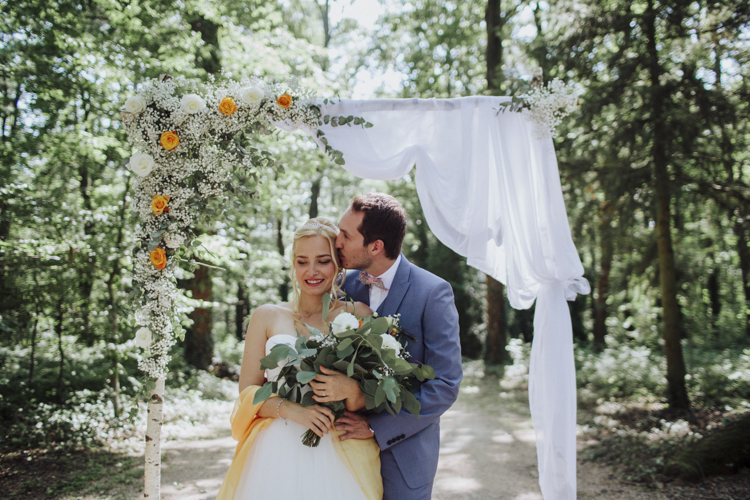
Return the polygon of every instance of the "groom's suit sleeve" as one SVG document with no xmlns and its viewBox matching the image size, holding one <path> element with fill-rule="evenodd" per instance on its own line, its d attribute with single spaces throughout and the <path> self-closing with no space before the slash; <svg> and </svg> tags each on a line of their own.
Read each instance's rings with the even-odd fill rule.
<svg viewBox="0 0 750 500">
<path fill-rule="evenodd" d="M 462 375 L 458 319 L 458 315 L 451 286 L 446 282 L 441 280 L 429 294 L 422 319 L 422 334 L 424 338 L 424 360 L 419 360 L 435 369 L 435 379 L 426 381 L 421 386 L 417 396 L 421 405 L 419 419 L 403 410 L 394 417 L 386 412 L 370 415 L 369 420 L 381 450 L 385 449 L 412 436 L 436 421 L 456 400 Z"/>
</svg>

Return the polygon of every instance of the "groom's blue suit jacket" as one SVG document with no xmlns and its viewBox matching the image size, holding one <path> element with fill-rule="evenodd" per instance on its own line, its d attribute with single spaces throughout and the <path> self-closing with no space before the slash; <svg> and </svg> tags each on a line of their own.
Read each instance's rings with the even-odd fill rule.
<svg viewBox="0 0 750 500">
<path fill-rule="evenodd" d="M 381 450 L 390 449 L 409 488 L 418 488 L 433 481 L 437 470 L 439 447 L 439 417 L 456 401 L 462 376 L 458 318 L 452 288 L 446 281 L 412 264 L 403 255 L 387 297 L 376 312 L 381 316 L 399 314 L 403 330 L 417 339 L 416 341 L 403 335 L 402 342 L 408 343 L 406 350 L 411 354 L 410 361 L 419 361 L 429 365 L 435 370 L 435 379 L 424 382 L 415 394 L 421 405 L 419 419 L 403 410 L 395 416 L 385 412 L 368 416 Z M 343 289 L 349 298 L 369 304 L 369 288 L 359 282 L 359 271 L 347 273 Z"/>
</svg>

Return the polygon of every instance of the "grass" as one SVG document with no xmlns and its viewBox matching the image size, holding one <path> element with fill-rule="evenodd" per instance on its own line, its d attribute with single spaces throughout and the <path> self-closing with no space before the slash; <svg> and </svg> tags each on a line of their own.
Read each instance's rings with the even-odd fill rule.
<svg viewBox="0 0 750 500">
<path fill-rule="evenodd" d="M 71 451 L 25 450 L 0 454 L 0 481 L 3 485 L 2 497 L 14 499 L 48 499 L 92 497 L 125 500 L 124 492 L 141 480 L 143 473 L 139 458 L 123 454 L 99 450 Z"/>
</svg>

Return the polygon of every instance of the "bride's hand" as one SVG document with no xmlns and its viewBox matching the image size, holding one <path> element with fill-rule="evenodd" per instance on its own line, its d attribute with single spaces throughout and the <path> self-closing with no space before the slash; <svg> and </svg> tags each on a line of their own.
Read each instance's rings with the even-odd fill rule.
<svg viewBox="0 0 750 500">
<path fill-rule="evenodd" d="M 344 374 L 321 366 L 320 369 L 323 374 L 318 374 L 310 384 L 314 392 L 314 400 L 319 403 L 323 403 L 351 399 L 357 399 L 361 391 L 357 382 L 353 379 L 348 377 Z"/>
<path fill-rule="evenodd" d="M 296 403 L 285 401 L 280 408 L 280 415 L 308 428 L 321 437 L 325 435 L 331 428 L 335 418 L 333 413 L 329 408 L 319 405 L 315 405 L 304 407 Z"/>
</svg>

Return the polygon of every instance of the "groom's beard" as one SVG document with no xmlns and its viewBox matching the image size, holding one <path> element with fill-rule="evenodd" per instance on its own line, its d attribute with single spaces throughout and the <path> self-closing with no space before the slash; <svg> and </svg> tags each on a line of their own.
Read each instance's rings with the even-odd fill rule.
<svg viewBox="0 0 750 500">
<path fill-rule="evenodd" d="M 372 260 L 366 253 L 364 248 L 359 255 L 355 255 L 347 257 L 339 250 L 338 253 L 339 260 L 343 268 L 349 269 L 353 269 L 364 270 L 369 268 L 372 264 Z"/>
</svg>

